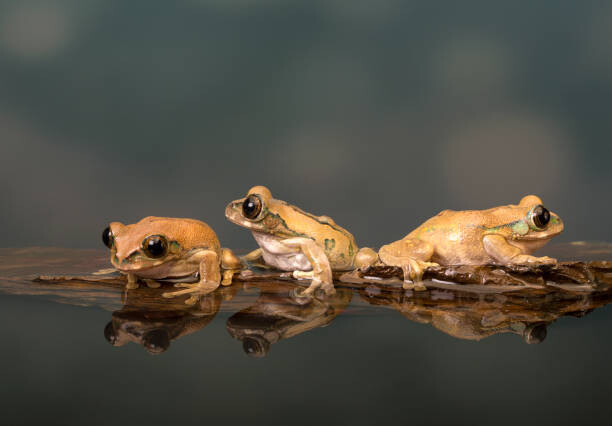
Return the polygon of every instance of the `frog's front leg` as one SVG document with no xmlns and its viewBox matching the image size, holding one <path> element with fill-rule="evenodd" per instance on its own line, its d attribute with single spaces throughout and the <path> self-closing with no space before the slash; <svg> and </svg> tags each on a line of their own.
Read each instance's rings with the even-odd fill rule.
<svg viewBox="0 0 612 426">
<path fill-rule="evenodd" d="M 482 240 L 485 251 L 497 262 L 501 264 L 556 264 L 558 260 L 546 256 L 542 257 L 531 256 L 523 253 L 520 248 L 508 243 L 505 238 L 499 235 L 485 235 Z"/>
<path fill-rule="evenodd" d="M 132 273 L 128 273 L 127 276 L 127 283 L 125 288 L 129 290 L 131 289 L 135 289 L 139 288 L 138 279 L 136 275 Z"/>
<path fill-rule="evenodd" d="M 319 288 L 322 288 L 328 296 L 335 293 L 333 282 L 332 270 L 328 259 L 323 248 L 316 244 L 316 242 L 310 239 L 301 237 L 282 240 L 281 244 L 291 249 L 299 249 L 306 257 L 312 266 L 312 271 L 301 271 L 297 270 L 292 273 L 295 279 L 312 279 L 311 285 L 301 295 L 310 296 Z"/>
<path fill-rule="evenodd" d="M 402 268 L 404 276 L 403 289 L 413 289 L 419 291 L 427 289 L 422 282 L 422 278 L 425 271 L 428 267 L 435 267 L 439 264 L 427 261 L 432 257 L 434 250 L 433 245 L 417 239 L 406 238 L 381 247 L 379 251 L 379 257 L 382 262 L 390 266 L 397 266 Z"/>
<path fill-rule="evenodd" d="M 162 294 L 163 297 L 170 298 L 185 294 L 195 294 L 185 301 L 186 304 L 191 305 L 195 304 L 198 300 L 200 296 L 210 293 L 219 287 L 221 280 L 221 274 L 219 257 L 215 251 L 209 250 L 203 250 L 199 255 L 200 260 L 199 271 L 200 279 L 198 283 L 188 284 L 181 284 L 185 289 L 173 292 L 167 292 Z"/>
</svg>

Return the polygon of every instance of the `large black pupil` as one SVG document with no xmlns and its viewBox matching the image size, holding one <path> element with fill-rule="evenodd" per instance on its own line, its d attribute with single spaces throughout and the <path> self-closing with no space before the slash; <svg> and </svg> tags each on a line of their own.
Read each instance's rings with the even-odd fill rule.
<svg viewBox="0 0 612 426">
<path fill-rule="evenodd" d="M 244 216 L 250 219 L 253 219 L 258 216 L 260 204 L 259 201 L 256 197 L 250 196 L 243 202 L 243 212 Z"/>
<path fill-rule="evenodd" d="M 166 247 L 165 241 L 160 238 L 150 238 L 147 240 L 146 247 L 147 253 L 152 257 L 160 257 L 164 255 Z"/>
<path fill-rule="evenodd" d="M 542 206 L 538 206 L 535 210 L 534 221 L 537 226 L 541 228 L 545 227 L 549 222 L 550 220 L 550 213 L 547 209 Z"/>
<path fill-rule="evenodd" d="M 103 244 L 109 248 L 111 248 L 112 244 L 112 234 L 110 228 L 111 227 L 106 227 L 103 232 L 102 235 Z"/>
</svg>

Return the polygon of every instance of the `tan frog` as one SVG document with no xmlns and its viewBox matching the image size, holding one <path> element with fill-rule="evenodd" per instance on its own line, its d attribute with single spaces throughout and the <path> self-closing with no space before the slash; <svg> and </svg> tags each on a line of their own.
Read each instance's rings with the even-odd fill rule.
<svg viewBox="0 0 612 426">
<path fill-rule="evenodd" d="M 265 263 L 280 270 L 292 271 L 295 279 L 312 279 L 311 285 L 302 294 L 306 296 L 314 293 L 316 289 L 321 288 L 328 294 L 334 294 L 332 270 L 344 271 L 351 270 L 376 258 L 376 252 L 366 248 L 358 251 L 353 235 L 338 225 L 330 217 L 313 215 L 283 201 L 274 199 L 269 189 L 263 186 L 255 186 L 249 190 L 246 197 L 229 203 L 225 213 L 228 220 L 251 231 L 260 248 L 248 254 L 245 259 L 252 260 L 262 256 Z"/>
<path fill-rule="evenodd" d="M 559 217 L 545 208 L 540 198 L 534 195 L 530 195 L 523 198 L 518 205 L 507 205 L 484 210 L 457 211 L 445 210 L 424 223 L 402 239 L 382 247 L 379 251 L 380 261 L 388 265 L 401 267 L 404 271 L 405 288 L 425 289 L 421 281 L 424 270 L 429 266 L 471 264 L 555 264 L 556 260 L 549 257 L 535 257 L 530 254 L 541 247 L 563 230 L 563 223 Z M 406 281 L 413 281 L 412 285 Z"/>
<path fill-rule="evenodd" d="M 126 225 L 114 221 L 103 231 L 102 238 L 104 243 L 110 250 L 111 264 L 121 272 L 127 275 L 126 289 L 134 289 L 138 287 L 138 278 L 143 279 L 147 285 L 155 288 L 161 285 L 155 280 L 186 281 L 198 281 L 194 283 L 183 282 L 175 285 L 186 289 L 163 294 L 164 297 L 172 297 L 184 294 L 195 294 L 185 302 L 193 305 L 201 295 L 214 291 L 220 284 L 227 285 L 231 284 L 233 273 L 241 268 L 241 261 L 228 249 L 222 249 L 216 234 L 206 223 L 192 219 L 167 218 L 149 216 L 134 224 Z"/>
</svg>

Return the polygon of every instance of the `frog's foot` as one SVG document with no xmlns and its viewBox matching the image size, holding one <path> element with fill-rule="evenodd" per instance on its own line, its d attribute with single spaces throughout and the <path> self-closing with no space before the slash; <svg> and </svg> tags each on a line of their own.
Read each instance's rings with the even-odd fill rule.
<svg viewBox="0 0 612 426">
<path fill-rule="evenodd" d="M 423 261 L 407 257 L 404 261 L 406 262 L 401 265 L 404 275 L 404 280 L 403 289 L 411 289 L 417 291 L 422 291 L 427 289 L 423 282 L 422 278 L 425 271 L 428 267 L 433 267 L 440 266 L 436 263 Z"/>
<path fill-rule="evenodd" d="M 312 296 L 315 294 L 316 290 L 320 288 L 324 291 L 326 295 L 331 295 L 335 294 L 335 290 L 334 286 L 332 282 L 326 282 L 321 279 L 321 274 L 313 270 L 311 271 L 293 271 L 293 277 L 298 280 L 303 279 L 311 279 L 312 281 L 310 286 L 305 290 L 301 292 L 298 291 L 298 295 L 303 297 L 308 296 Z"/>
<path fill-rule="evenodd" d="M 515 264 L 530 265 L 534 266 L 539 265 L 553 265 L 557 263 L 556 259 L 548 257 L 537 257 L 525 254 L 522 253 L 521 249 L 508 243 L 505 238 L 498 235 L 487 235 L 482 239 L 485 250 L 494 260 L 500 264 Z"/>
<path fill-rule="evenodd" d="M 227 270 L 222 271 L 222 279 L 221 284 L 224 286 L 228 286 L 232 284 L 232 282 L 234 274 L 240 271 L 239 269 L 231 269 Z"/>
<path fill-rule="evenodd" d="M 182 283 L 178 286 L 185 288 L 182 290 L 171 292 L 166 292 L 161 295 L 165 298 L 171 298 L 187 294 L 193 295 L 184 302 L 188 305 L 193 305 L 199 300 L 201 296 L 211 293 L 219 287 L 219 282 L 199 282 L 190 284 L 186 283 Z"/>
<path fill-rule="evenodd" d="M 220 262 L 217 253 L 211 250 L 206 250 L 201 253 L 200 267 L 199 270 L 200 282 L 191 284 L 187 283 L 179 285 L 185 289 L 179 291 L 162 293 L 162 297 L 170 298 L 186 294 L 191 294 L 193 295 L 184 302 L 188 305 L 192 305 L 196 303 L 201 296 L 212 292 L 219 287 L 221 280 Z"/>
<path fill-rule="evenodd" d="M 234 274 L 241 271 L 244 267 L 240 258 L 235 255 L 232 250 L 223 247 L 221 256 L 222 278 L 221 283 L 223 286 L 227 286 L 231 285 Z"/>
<path fill-rule="evenodd" d="M 148 288 L 159 288 L 161 285 L 158 281 L 150 279 L 145 279 L 142 281 L 144 281 Z"/>
<path fill-rule="evenodd" d="M 305 255 L 312 267 L 312 271 L 293 271 L 293 277 L 297 279 L 312 279 L 311 285 L 303 292 L 303 295 L 313 295 L 316 290 L 320 287 L 328 295 L 334 294 L 335 290 L 333 284 L 333 279 L 331 266 L 323 248 L 316 244 L 316 242 L 308 238 L 296 237 L 281 241 L 282 245 L 292 250 L 297 249 Z"/>
<path fill-rule="evenodd" d="M 133 289 L 137 289 L 139 286 L 138 282 L 138 278 L 133 274 L 128 273 L 127 276 L 127 283 L 125 287 L 125 288 L 129 290 Z"/>
<path fill-rule="evenodd" d="M 529 255 L 518 255 L 512 258 L 511 263 L 526 265 L 535 265 L 533 266 L 542 265 L 553 265 L 557 264 L 557 259 L 546 256 L 541 257 L 537 257 Z"/>
</svg>

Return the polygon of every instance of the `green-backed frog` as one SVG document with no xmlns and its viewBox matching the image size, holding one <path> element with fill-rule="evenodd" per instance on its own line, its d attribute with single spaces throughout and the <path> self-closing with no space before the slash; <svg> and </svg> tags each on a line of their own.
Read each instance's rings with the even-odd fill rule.
<svg viewBox="0 0 612 426">
<path fill-rule="evenodd" d="M 424 270 L 429 266 L 471 264 L 555 264 L 556 260 L 549 257 L 535 257 L 530 254 L 544 245 L 553 237 L 562 232 L 564 226 L 562 220 L 543 206 L 540 198 L 534 195 L 530 195 L 521 199 L 518 205 L 507 205 L 484 210 L 457 211 L 445 210 L 428 220 L 402 239 L 382 247 L 379 251 L 379 259 L 387 265 L 403 267 L 404 273 L 405 288 L 425 289 L 421 281 Z M 413 281 L 412 285 L 406 282 Z"/>
<path fill-rule="evenodd" d="M 232 276 L 241 266 L 240 260 L 228 249 L 222 249 L 216 234 L 206 223 L 192 219 L 156 217 L 149 216 L 134 224 L 126 225 L 114 221 L 103 231 L 102 238 L 104 243 L 110 250 L 110 259 L 113 266 L 121 272 L 127 275 L 126 289 L 138 288 L 138 279 L 141 278 L 149 287 L 159 287 L 157 280 L 168 280 L 178 282 L 176 286 L 186 288 L 175 292 L 164 293 L 163 297 L 172 297 L 184 294 L 195 294 L 185 302 L 193 305 L 201 295 L 213 292 L 222 282 L 225 286 L 231 284 Z M 198 281 L 193 284 L 186 281 Z"/>
<path fill-rule="evenodd" d="M 351 270 L 363 263 L 368 263 L 377 254 L 370 249 L 358 249 L 353 235 L 338 225 L 329 217 L 313 215 L 283 201 L 274 199 L 269 189 L 263 186 L 255 186 L 248 191 L 246 197 L 229 203 L 225 212 L 227 219 L 236 224 L 251 230 L 254 237 L 260 248 L 248 254 L 246 259 L 254 259 L 261 256 L 266 264 L 284 271 L 292 271 L 295 279 L 312 279 L 311 285 L 302 293 L 306 296 L 311 295 L 320 287 L 328 294 L 334 294 L 332 270 Z"/>
</svg>

